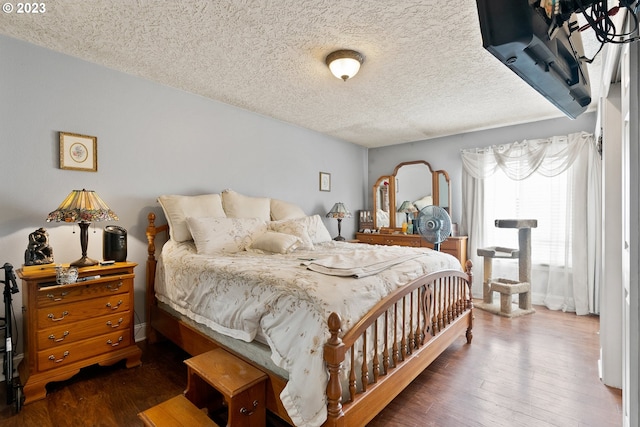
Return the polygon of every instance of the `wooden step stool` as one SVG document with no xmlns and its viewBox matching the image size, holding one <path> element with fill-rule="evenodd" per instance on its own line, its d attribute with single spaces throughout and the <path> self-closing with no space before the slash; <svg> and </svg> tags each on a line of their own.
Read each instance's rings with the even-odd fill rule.
<svg viewBox="0 0 640 427">
<path fill-rule="evenodd" d="M 211 420 L 203 411 L 199 409 L 185 397 L 183 395 L 179 395 L 138 414 L 138 416 L 143 422 L 146 427 L 219 427 L 216 423 Z"/>
<path fill-rule="evenodd" d="M 266 383 L 267 375 L 263 372 L 221 348 L 217 348 L 184 361 L 188 367 L 188 382 L 185 396 L 198 407 L 208 407 L 210 415 L 222 407 L 227 406 L 228 421 L 227 426 L 232 427 L 257 427 L 266 425 Z"/>
</svg>

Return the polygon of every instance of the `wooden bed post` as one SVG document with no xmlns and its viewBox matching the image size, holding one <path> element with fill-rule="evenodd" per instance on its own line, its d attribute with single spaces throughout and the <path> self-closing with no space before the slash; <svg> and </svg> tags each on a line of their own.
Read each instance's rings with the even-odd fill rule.
<svg viewBox="0 0 640 427">
<path fill-rule="evenodd" d="M 155 292 L 154 290 L 156 266 L 157 262 L 155 258 L 155 237 L 157 233 L 155 225 L 155 214 L 151 211 L 148 215 L 148 225 L 146 229 L 146 235 L 148 242 L 148 256 L 146 264 L 146 287 L 145 291 L 146 295 L 146 313 L 145 317 L 146 327 L 146 337 L 148 341 L 152 343 L 157 341 L 158 339 L 155 329 L 151 327 L 151 309 L 156 305 Z"/>
<path fill-rule="evenodd" d="M 472 330 L 473 328 L 473 299 L 472 295 L 473 279 L 473 275 L 472 268 L 473 264 L 471 260 L 466 260 L 465 271 L 468 277 L 468 291 L 469 293 L 467 303 L 467 309 L 471 310 L 471 314 L 469 318 L 469 325 L 465 335 L 468 344 L 470 344 L 472 340 L 473 336 Z"/>
<path fill-rule="evenodd" d="M 337 313 L 333 313 L 329 316 L 328 323 L 329 331 L 331 336 L 324 347 L 324 357 L 329 373 L 329 378 L 326 390 L 327 398 L 327 420 L 324 426 L 335 427 L 344 426 L 344 413 L 342 409 L 342 389 L 340 381 L 340 372 L 345 355 L 345 347 L 339 336 L 341 329 L 341 321 L 340 317 Z"/>
</svg>

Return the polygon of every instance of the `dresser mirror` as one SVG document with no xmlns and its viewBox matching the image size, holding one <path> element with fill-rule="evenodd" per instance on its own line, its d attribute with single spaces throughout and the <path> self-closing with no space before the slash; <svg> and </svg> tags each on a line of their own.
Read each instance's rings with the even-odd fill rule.
<svg viewBox="0 0 640 427">
<path fill-rule="evenodd" d="M 374 228 L 378 229 L 383 228 L 399 229 L 406 220 L 408 214 L 397 211 L 404 201 L 408 201 L 415 206 L 418 210 L 425 206 L 434 205 L 445 208 L 451 216 L 451 208 L 450 203 L 451 199 L 450 180 L 446 171 L 442 170 L 434 171 L 428 162 L 421 160 L 399 163 L 395 168 L 392 175 L 380 177 L 373 187 L 373 203 L 376 214 L 374 216 Z M 413 218 L 413 214 L 409 214 L 409 219 Z"/>
<path fill-rule="evenodd" d="M 374 223 L 373 225 L 374 229 L 385 227 L 390 227 L 390 221 L 392 214 L 390 208 L 390 188 L 391 176 L 383 176 L 378 179 L 373 187 L 373 203 L 375 215 L 374 216 Z"/>
</svg>

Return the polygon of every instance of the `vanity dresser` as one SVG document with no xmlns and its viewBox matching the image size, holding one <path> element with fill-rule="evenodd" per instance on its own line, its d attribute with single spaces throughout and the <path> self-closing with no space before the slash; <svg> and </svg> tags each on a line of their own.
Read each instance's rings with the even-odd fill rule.
<svg viewBox="0 0 640 427">
<path fill-rule="evenodd" d="M 417 216 L 417 212 L 425 206 L 432 205 L 442 207 L 451 215 L 451 197 L 450 180 L 446 171 L 442 170 L 434 171 L 429 163 L 423 160 L 399 163 L 391 175 L 381 176 L 373 186 L 373 229 L 356 233 L 356 240 L 362 243 L 384 245 L 394 245 L 433 248 L 433 244 L 428 242 L 419 234 L 406 234 L 402 232 L 402 222 L 410 222 Z M 450 236 L 439 245 L 441 251 L 452 255 L 459 259 L 463 268 L 467 260 L 467 236 Z M 399 207 L 406 202 L 415 207 L 415 213 L 398 212 Z"/>
</svg>

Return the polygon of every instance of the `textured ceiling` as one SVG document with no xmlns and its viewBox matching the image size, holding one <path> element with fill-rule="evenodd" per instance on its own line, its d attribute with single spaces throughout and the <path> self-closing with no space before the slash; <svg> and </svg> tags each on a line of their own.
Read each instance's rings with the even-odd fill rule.
<svg viewBox="0 0 640 427">
<path fill-rule="evenodd" d="M 475 0 L 448 3 L 440 0 L 367 1 L 339 0 L 222 0 L 218 1 L 104 0 L 59 0 L 46 2 L 46 13 L 37 15 L 3 13 L 0 17 L 0 33 L 95 63 L 236 106 L 368 147 L 383 146 L 488 128 L 564 116 L 558 110 L 482 48 Z M 366 58 L 358 75 L 345 83 L 332 76 L 324 62 L 327 53 L 343 48 L 359 50 Z M 592 91 L 599 86 L 594 80 L 595 72 L 591 69 Z"/>
</svg>

